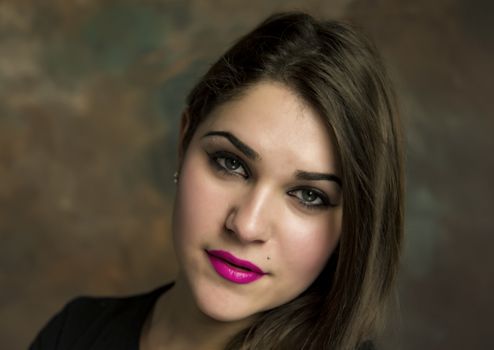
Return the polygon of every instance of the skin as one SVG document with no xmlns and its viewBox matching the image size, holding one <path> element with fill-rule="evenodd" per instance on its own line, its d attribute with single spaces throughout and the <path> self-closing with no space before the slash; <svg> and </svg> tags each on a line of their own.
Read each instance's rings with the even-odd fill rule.
<svg viewBox="0 0 494 350">
<path fill-rule="evenodd" d="M 174 211 L 174 242 L 180 270 L 175 286 L 161 297 L 145 327 L 141 341 L 141 349 L 221 349 L 226 343 L 228 338 L 249 324 L 257 314 L 283 304 L 295 298 L 311 285 L 322 270 L 338 242 L 341 232 L 342 204 L 340 185 L 331 179 L 308 180 L 297 177 L 299 171 L 323 173 L 339 177 L 338 158 L 331 134 L 322 117 L 284 85 L 272 82 L 260 82 L 250 88 L 241 96 L 216 108 L 197 129 L 187 149 L 182 151 L 181 166 Z M 249 284 L 236 284 L 219 276 L 213 268 L 205 252 L 208 248 L 228 251 L 237 257 L 254 263 L 266 273 L 263 277 Z M 214 133 L 230 133 L 254 152 L 250 157 L 243 153 L 226 137 Z"/>
</svg>

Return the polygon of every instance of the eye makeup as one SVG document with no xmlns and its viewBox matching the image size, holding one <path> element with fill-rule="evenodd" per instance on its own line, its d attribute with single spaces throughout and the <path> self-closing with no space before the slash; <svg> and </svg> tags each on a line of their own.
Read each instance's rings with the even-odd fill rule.
<svg viewBox="0 0 494 350">
<path fill-rule="evenodd" d="M 206 152 L 209 159 L 209 163 L 213 166 L 214 169 L 226 175 L 236 176 L 240 176 L 244 178 L 244 179 L 248 179 L 250 176 L 248 169 L 244 162 L 238 157 L 232 153 L 225 151 L 220 150 L 220 151 Z"/>
<path fill-rule="evenodd" d="M 307 208 L 311 210 L 321 210 L 325 209 L 329 207 L 335 207 L 336 205 L 331 202 L 329 197 L 322 191 L 318 189 L 311 187 L 301 187 L 294 189 L 287 192 L 288 195 L 297 199 L 300 204 Z"/>
<path fill-rule="evenodd" d="M 245 155 L 248 158 L 252 160 L 260 160 L 260 155 L 254 150 L 235 136 L 235 135 L 229 132 L 225 131 L 211 131 L 207 133 L 201 138 L 219 138 L 227 140 L 239 151 Z"/>
<path fill-rule="evenodd" d="M 209 164 L 213 170 L 222 176 L 237 178 L 248 180 L 252 179 L 253 173 L 245 161 L 242 156 L 236 154 L 236 149 L 223 137 L 208 137 L 204 139 L 203 148 L 206 154 Z M 328 180 L 326 174 L 319 175 L 318 173 L 312 173 L 297 171 L 295 177 L 295 181 L 304 183 L 293 187 L 286 192 L 287 195 L 295 200 L 298 205 L 305 209 L 317 211 L 321 211 L 338 206 L 338 202 L 333 200 L 333 195 L 328 195 L 326 191 L 313 186 L 310 182 L 315 181 L 319 182 Z M 330 182 L 335 184 L 338 189 L 337 192 L 340 192 L 340 182 L 331 178 Z"/>
</svg>

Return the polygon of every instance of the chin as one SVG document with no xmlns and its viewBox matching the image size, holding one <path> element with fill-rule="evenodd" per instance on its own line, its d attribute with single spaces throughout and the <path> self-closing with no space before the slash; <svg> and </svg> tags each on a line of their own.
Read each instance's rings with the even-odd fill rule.
<svg viewBox="0 0 494 350">
<path fill-rule="evenodd" d="M 211 291 L 212 292 L 199 293 L 194 293 L 195 301 L 198 308 L 204 315 L 218 322 L 229 322 L 242 321 L 252 317 L 260 312 L 254 306 L 250 307 L 249 301 L 243 300 L 238 296 L 225 295 L 224 293 Z"/>
<path fill-rule="evenodd" d="M 239 313 L 237 309 L 233 312 L 230 312 L 222 306 L 216 307 L 209 305 L 197 305 L 203 314 L 209 318 L 219 322 L 231 322 L 240 321 L 245 319 L 252 315 L 245 313 Z"/>
</svg>

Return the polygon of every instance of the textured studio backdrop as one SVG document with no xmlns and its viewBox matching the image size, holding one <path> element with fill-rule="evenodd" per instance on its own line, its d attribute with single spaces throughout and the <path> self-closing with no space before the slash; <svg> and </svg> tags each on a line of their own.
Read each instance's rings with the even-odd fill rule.
<svg viewBox="0 0 494 350">
<path fill-rule="evenodd" d="M 177 126 L 187 91 L 218 55 L 238 37 L 274 11 L 301 9 L 324 17 L 353 20 L 374 37 L 386 61 L 399 92 L 407 138 L 407 186 L 406 247 L 399 282 L 400 310 L 381 349 L 461 350 L 494 348 L 492 328 L 494 277 L 494 226 L 492 216 L 494 192 L 494 106 L 493 102 L 494 52 L 494 7 L 492 1 L 446 0 L 354 0 L 190 1 L 0 0 L 0 348 L 24 350 L 44 322 L 69 299 L 80 294 L 123 295 L 148 290 L 171 279 L 176 268 L 169 238 L 176 163 Z"/>
</svg>

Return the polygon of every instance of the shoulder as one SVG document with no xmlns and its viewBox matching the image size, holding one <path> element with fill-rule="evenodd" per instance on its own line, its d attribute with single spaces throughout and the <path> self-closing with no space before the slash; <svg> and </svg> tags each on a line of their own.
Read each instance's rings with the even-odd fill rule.
<svg viewBox="0 0 494 350">
<path fill-rule="evenodd" d="M 93 322 L 101 318 L 102 315 L 108 312 L 117 302 L 118 305 L 118 299 L 104 298 L 78 297 L 67 303 L 58 313 L 54 315 L 40 332 L 30 347 L 31 350 L 52 349 L 57 349 L 62 348 L 62 344 L 66 344 L 69 339 L 76 339 L 85 332 L 86 328 Z"/>
<path fill-rule="evenodd" d="M 79 297 L 72 300 L 63 307 L 47 324 L 40 332 L 31 345 L 30 350 L 55 349 L 66 349 L 73 348 L 77 343 L 77 347 L 84 348 L 81 344 L 94 342 L 96 338 L 117 336 L 120 332 L 132 331 L 125 333 L 131 336 L 136 336 L 131 332 L 138 332 L 149 311 L 158 297 L 172 285 L 166 285 L 147 293 L 126 297 Z"/>
</svg>

